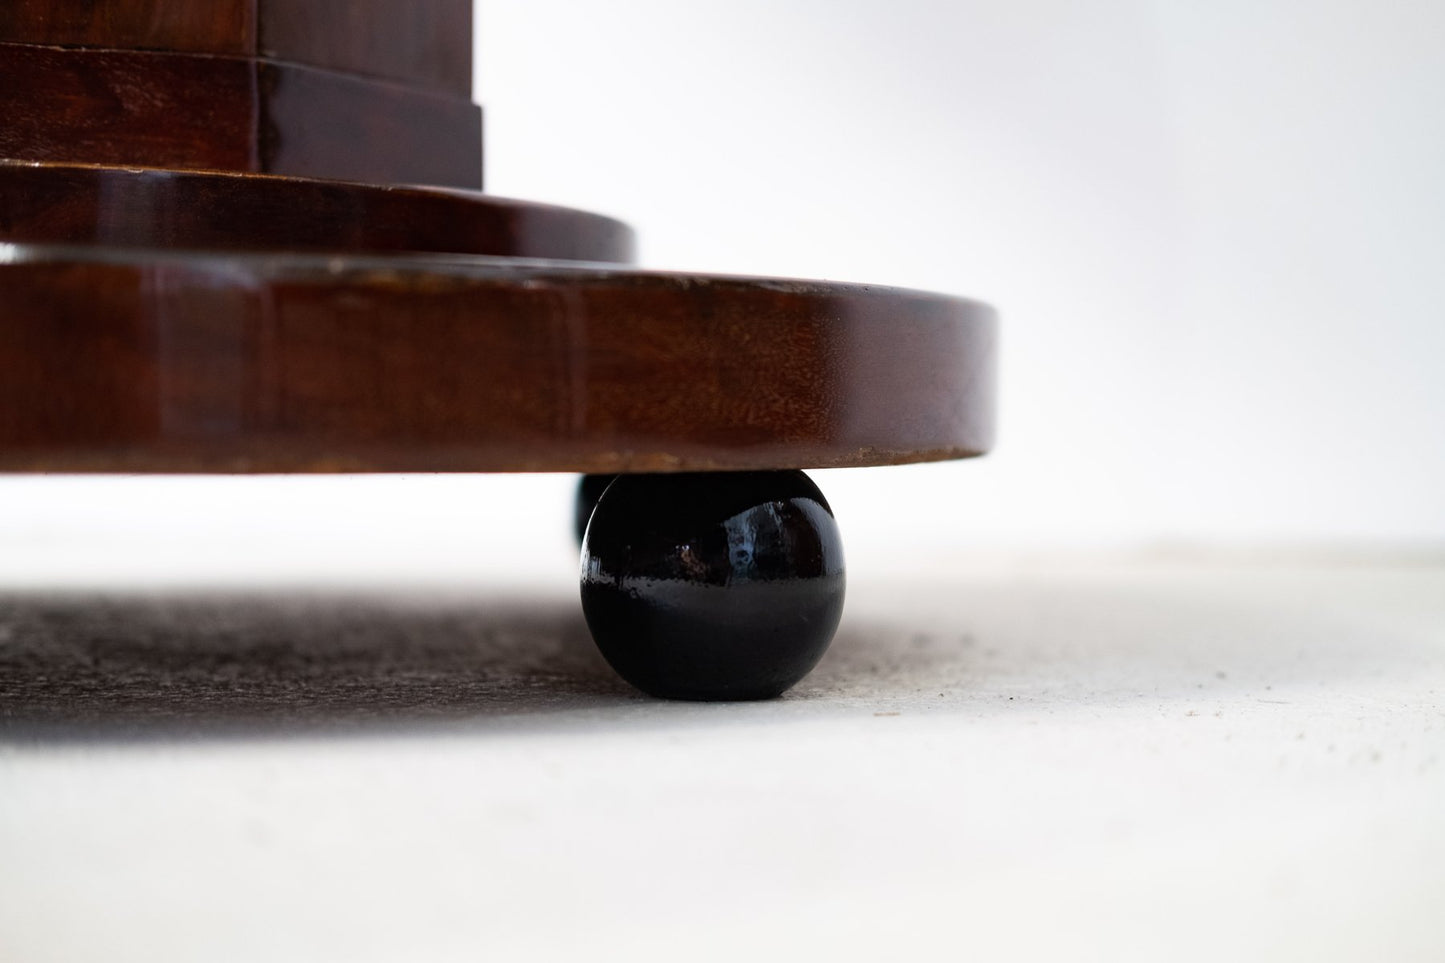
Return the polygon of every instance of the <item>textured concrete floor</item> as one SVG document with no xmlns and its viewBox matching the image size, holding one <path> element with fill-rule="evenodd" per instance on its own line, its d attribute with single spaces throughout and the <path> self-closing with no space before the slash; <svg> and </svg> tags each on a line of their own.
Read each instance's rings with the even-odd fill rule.
<svg viewBox="0 0 1445 963">
<path fill-rule="evenodd" d="M 1445 950 L 1445 565 L 1336 556 L 1330 559 L 936 564 L 852 582 L 846 624 L 818 671 L 785 699 L 766 704 L 692 705 L 650 702 L 615 680 L 592 650 L 569 593 L 459 586 L 401 590 L 26 590 L 0 596 L 0 959 L 475 959 L 482 955 L 704 958 L 823 953 L 850 958 L 977 954 L 1073 958 L 1442 959 Z"/>
</svg>

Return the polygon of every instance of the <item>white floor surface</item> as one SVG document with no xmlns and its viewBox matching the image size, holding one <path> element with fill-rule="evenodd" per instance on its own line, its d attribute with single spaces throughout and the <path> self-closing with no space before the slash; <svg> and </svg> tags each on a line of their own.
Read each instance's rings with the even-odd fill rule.
<svg viewBox="0 0 1445 963">
<path fill-rule="evenodd" d="M 1445 563 L 1387 557 L 1110 559 L 1081 557 L 1048 561 L 972 559 L 853 579 L 843 630 L 816 674 L 779 702 L 701 706 L 646 701 L 613 679 L 589 647 L 573 596 L 550 583 L 530 593 L 481 585 L 313 590 L 23 589 L 0 597 L 0 959 L 18 961 L 915 958 L 1445 960 Z"/>
</svg>

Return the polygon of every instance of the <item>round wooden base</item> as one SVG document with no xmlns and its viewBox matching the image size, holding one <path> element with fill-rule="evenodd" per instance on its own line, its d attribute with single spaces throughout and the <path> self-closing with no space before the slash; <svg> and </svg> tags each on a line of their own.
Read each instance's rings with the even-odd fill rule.
<svg viewBox="0 0 1445 963">
<path fill-rule="evenodd" d="M 976 302 L 913 291 L 845 284 L 675 274 L 471 256 L 368 256 L 214 253 L 89 246 L 0 245 L 0 471 L 177 472 L 554 471 L 602 473 L 866 466 L 963 457 L 984 453 L 993 439 L 994 311 Z"/>
</svg>

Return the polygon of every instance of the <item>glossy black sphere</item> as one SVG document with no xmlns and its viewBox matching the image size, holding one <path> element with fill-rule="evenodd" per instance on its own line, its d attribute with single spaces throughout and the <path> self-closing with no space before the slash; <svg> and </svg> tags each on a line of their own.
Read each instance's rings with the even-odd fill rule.
<svg viewBox="0 0 1445 963">
<path fill-rule="evenodd" d="M 594 474 L 580 476 L 574 504 L 574 530 L 577 542 L 581 544 L 588 524 L 596 505 L 602 494 L 617 476 L 613 474 Z"/>
<path fill-rule="evenodd" d="M 619 476 L 605 491 L 592 514 L 582 549 L 582 605 L 591 632 L 607 661 L 633 686 L 658 697 L 700 700 L 740 700 L 776 697 L 807 674 L 823 655 L 841 618 L 845 583 L 843 556 L 837 524 L 824 497 L 802 471 Z"/>
</svg>

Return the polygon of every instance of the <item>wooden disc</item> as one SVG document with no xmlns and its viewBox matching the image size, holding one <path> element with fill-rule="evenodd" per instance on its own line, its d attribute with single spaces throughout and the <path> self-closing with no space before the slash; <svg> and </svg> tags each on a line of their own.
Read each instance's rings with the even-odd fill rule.
<svg viewBox="0 0 1445 963">
<path fill-rule="evenodd" d="M 673 274 L 472 257 L 346 257 L 216 254 L 0 244 L 0 469 L 15 471 L 207 472 L 507 471 L 623 472 L 864 466 L 962 457 L 984 453 L 992 440 L 995 326 L 992 309 L 976 302 L 898 289 L 814 282 Z"/>
<path fill-rule="evenodd" d="M 612 218 L 554 206 L 502 199 L 470 191 L 388 186 L 277 176 L 0 161 L 0 241 L 57 244 L 96 244 L 131 247 L 350 252 L 439 252 L 625 263 L 633 258 L 634 238 L 631 228 Z"/>
</svg>

